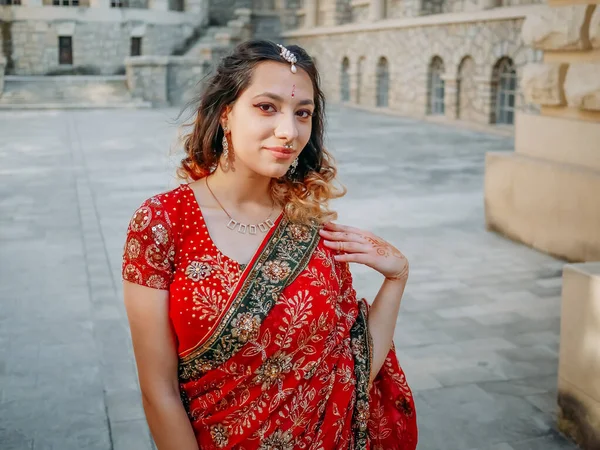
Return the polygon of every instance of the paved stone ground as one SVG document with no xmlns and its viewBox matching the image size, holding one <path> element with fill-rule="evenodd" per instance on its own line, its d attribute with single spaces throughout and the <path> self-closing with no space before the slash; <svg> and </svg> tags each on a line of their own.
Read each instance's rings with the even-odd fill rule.
<svg viewBox="0 0 600 450">
<path fill-rule="evenodd" d="M 339 160 L 341 179 L 350 189 L 347 197 L 338 201 L 340 221 L 370 229 L 397 244 L 411 260 L 411 275 L 395 335 L 399 356 L 416 396 L 421 437 L 419 450 L 555 450 L 576 448 L 554 431 L 560 294 L 562 262 L 484 231 L 482 190 L 484 157 L 486 151 L 511 151 L 512 140 L 437 125 L 352 110 L 333 109 L 329 116 L 329 144 Z M 120 284 L 120 258 L 127 221 L 144 198 L 174 186 L 173 170 L 178 157 L 167 154 L 177 129 L 169 122 L 176 110 L 0 112 L 0 449 L 117 450 L 146 450 L 152 447 L 141 409 Z M 353 269 L 358 292 L 372 298 L 377 290 L 380 276 L 357 265 Z"/>
</svg>

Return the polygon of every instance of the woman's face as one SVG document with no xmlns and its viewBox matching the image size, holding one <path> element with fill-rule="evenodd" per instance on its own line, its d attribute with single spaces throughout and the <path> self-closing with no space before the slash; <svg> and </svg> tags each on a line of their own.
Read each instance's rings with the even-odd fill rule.
<svg viewBox="0 0 600 450">
<path fill-rule="evenodd" d="M 237 169 L 242 165 L 257 174 L 273 178 L 278 178 L 284 176 L 292 163 L 298 156 L 306 145 L 311 135 L 314 106 L 314 92 L 310 76 L 299 67 L 296 74 L 292 73 L 290 64 L 264 60 L 255 67 L 249 87 L 241 94 L 230 109 L 223 115 L 221 123 L 230 129 L 229 142 L 233 148 L 234 158 L 233 167 Z M 283 148 L 287 144 L 291 144 L 291 149 Z"/>
</svg>

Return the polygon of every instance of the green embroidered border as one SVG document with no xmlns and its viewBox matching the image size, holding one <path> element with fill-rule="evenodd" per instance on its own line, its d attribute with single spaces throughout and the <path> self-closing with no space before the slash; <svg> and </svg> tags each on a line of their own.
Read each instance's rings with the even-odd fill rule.
<svg viewBox="0 0 600 450">
<path fill-rule="evenodd" d="M 367 306 L 364 300 L 359 301 L 359 309 L 357 319 L 350 331 L 351 340 L 355 366 L 354 368 L 356 379 L 356 401 L 354 406 L 353 421 L 355 444 L 355 449 L 360 450 L 367 448 L 368 440 L 368 422 L 370 410 L 369 403 L 369 392 L 370 388 L 369 384 L 372 361 L 372 342 L 370 334 L 368 330 L 368 324 L 367 320 L 368 314 Z"/>
<path fill-rule="evenodd" d="M 229 310 L 209 340 L 190 354 L 179 360 L 179 377 L 181 382 L 194 379 L 224 363 L 247 343 L 239 338 L 239 333 L 234 333 L 233 322 L 242 315 L 257 318 L 259 326 L 275 304 L 280 294 L 306 267 L 319 241 L 319 227 L 293 224 L 284 216 L 278 226 L 251 268 Z M 265 270 L 270 264 L 286 268 L 287 273 L 280 279 L 274 280 L 272 275 L 268 277 Z"/>
</svg>

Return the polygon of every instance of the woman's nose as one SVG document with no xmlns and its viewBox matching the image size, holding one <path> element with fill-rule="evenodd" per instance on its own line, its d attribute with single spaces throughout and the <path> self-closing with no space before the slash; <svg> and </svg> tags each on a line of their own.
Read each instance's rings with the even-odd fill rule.
<svg viewBox="0 0 600 450">
<path fill-rule="evenodd" d="M 296 139 L 298 135 L 298 131 L 294 115 L 290 114 L 281 113 L 280 121 L 279 119 L 275 132 L 276 136 L 282 139 L 289 141 Z"/>
</svg>

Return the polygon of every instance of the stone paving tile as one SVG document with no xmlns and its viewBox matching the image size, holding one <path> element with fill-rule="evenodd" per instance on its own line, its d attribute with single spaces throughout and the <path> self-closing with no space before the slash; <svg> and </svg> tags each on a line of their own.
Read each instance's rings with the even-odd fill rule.
<svg viewBox="0 0 600 450">
<path fill-rule="evenodd" d="M 559 450 L 576 448 L 554 430 L 562 261 L 485 231 L 482 193 L 484 158 L 487 151 L 511 151 L 511 139 L 355 110 L 331 108 L 328 118 L 327 145 L 338 160 L 340 180 L 348 187 L 348 195 L 334 204 L 342 222 L 366 228 L 395 243 L 410 258 L 411 272 L 395 335 L 398 354 L 415 394 L 421 438 L 418 450 Z M 174 169 L 181 155 L 174 141 L 178 131 L 171 122 L 178 110 L 29 111 L 0 113 L 0 293 L 0 449 L 35 449 L 146 450 L 152 448 L 142 409 L 126 318 L 121 298 L 120 259 L 127 223 L 136 207 L 148 196 L 175 187 Z M 363 265 L 352 268 L 358 294 L 373 299 L 382 278 Z"/>
</svg>

